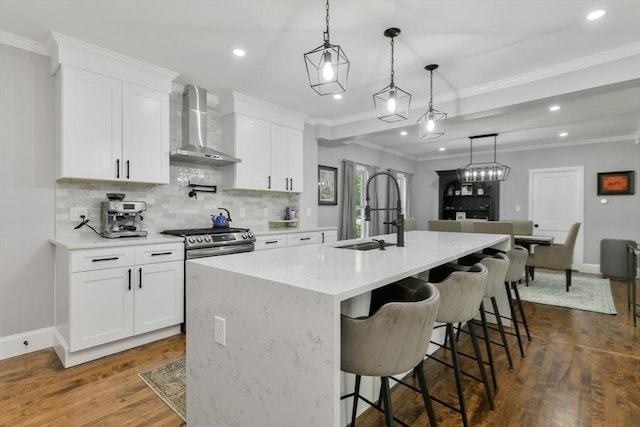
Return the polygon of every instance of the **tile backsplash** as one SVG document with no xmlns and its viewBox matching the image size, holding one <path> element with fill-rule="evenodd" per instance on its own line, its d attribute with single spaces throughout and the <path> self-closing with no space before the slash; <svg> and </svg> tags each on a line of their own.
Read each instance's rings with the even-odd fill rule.
<svg viewBox="0 0 640 427">
<path fill-rule="evenodd" d="M 56 239 L 68 238 L 94 232 L 86 227 L 76 230 L 72 228 L 79 223 L 79 219 L 70 217 L 70 207 L 84 207 L 88 209 L 89 224 L 100 232 L 101 218 L 101 202 L 107 200 L 106 193 L 125 193 L 127 201 L 146 201 L 147 209 L 144 215 L 144 228 L 150 232 L 157 232 L 168 229 L 210 227 L 211 223 L 211 215 L 219 215 L 219 206 L 229 210 L 232 218 L 231 226 L 249 228 L 255 231 L 268 230 L 268 221 L 282 219 L 286 205 L 298 209 L 300 199 L 298 194 L 240 190 L 221 190 L 221 168 L 172 162 L 170 168 L 170 183 L 166 185 L 146 185 L 142 184 L 93 182 L 86 183 L 62 181 L 56 182 Z M 175 92 L 171 94 L 171 109 L 170 136 L 172 149 L 182 146 L 181 129 L 181 116 L 182 94 Z M 220 149 L 221 129 L 218 104 L 208 104 L 208 146 Z M 190 180 L 195 183 L 218 186 L 218 193 L 197 193 L 197 199 L 188 197 Z M 245 217 L 239 217 L 242 209 Z"/>
</svg>

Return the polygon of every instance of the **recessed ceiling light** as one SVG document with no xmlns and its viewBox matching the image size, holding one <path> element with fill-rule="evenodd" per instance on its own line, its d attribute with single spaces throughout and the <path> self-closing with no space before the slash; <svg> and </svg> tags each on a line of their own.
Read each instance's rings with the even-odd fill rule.
<svg viewBox="0 0 640 427">
<path fill-rule="evenodd" d="M 409 133 L 406 131 L 402 131 L 401 130 L 400 135 L 405 136 Z"/>
<path fill-rule="evenodd" d="M 558 105 L 552 105 L 549 109 L 549 111 L 554 112 L 554 111 L 558 111 L 560 110 L 560 106 Z"/>
<path fill-rule="evenodd" d="M 243 49 L 237 48 L 233 50 L 233 54 L 236 56 L 241 57 L 245 56 L 246 52 Z"/>
<path fill-rule="evenodd" d="M 604 10 L 596 10 L 591 12 L 587 15 L 587 19 L 591 21 L 594 20 L 596 20 L 602 17 L 606 14 L 606 11 Z"/>
<path fill-rule="evenodd" d="M 441 147 L 440 146 L 439 151 L 444 151 L 447 149 L 445 147 Z"/>
<path fill-rule="evenodd" d="M 339 100 L 343 98 L 342 94 L 341 94 L 337 93 L 339 94 L 334 94 L 333 97 L 334 99 Z"/>
<path fill-rule="evenodd" d="M 565 137 L 568 136 L 568 133 L 566 132 L 562 132 L 557 136 L 561 137 Z"/>
</svg>

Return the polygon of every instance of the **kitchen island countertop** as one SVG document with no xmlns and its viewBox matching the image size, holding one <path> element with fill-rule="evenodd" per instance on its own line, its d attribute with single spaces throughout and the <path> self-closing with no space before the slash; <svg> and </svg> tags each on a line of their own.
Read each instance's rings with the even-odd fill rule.
<svg viewBox="0 0 640 427">
<path fill-rule="evenodd" d="M 511 236 L 482 234 L 413 231 L 406 233 L 405 247 L 390 246 L 385 250 L 360 251 L 336 248 L 354 241 L 341 241 L 331 245 L 313 245 L 283 248 L 276 251 L 261 251 L 188 261 L 186 265 L 187 295 L 187 420 L 189 426 L 218 426 L 255 425 L 274 426 L 291 425 L 327 427 L 340 425 L 340 323 L 341 303 L 398 280 L 430 269 L 486 247 L 508 248 Z M 223 344 L 214 341 L 216 319 L 223 324 Z M 389 242 L 395 242 L 395 235 L 379 236 Z"/>
</svg>

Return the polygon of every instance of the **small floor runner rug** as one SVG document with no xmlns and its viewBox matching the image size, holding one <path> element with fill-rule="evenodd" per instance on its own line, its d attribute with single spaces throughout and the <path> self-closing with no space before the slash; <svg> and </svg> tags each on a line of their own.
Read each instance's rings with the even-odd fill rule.
<svg viewBox="0 0 640 427">
<path fill-rule="evenodd" d="M 612 296 L 610 280 L 601 278 L 595 276 L 573 273 L 570 291 L 566 293 L 565 273 L 536 270 L 533 281 L 530 280 L 528 288 L 524 283 L 518 285 L 521 300 L 525 301 L 549 305 L 565 307 L 607 314 L 617 314 Z"/>
<path fill-rule="evenodd" d="M 186 361 L 184 357 L 177 360 L 158 367 L 143 373 L 139 374 L 140 378 L 172 409 L 186 422 Z"/>
</svg>

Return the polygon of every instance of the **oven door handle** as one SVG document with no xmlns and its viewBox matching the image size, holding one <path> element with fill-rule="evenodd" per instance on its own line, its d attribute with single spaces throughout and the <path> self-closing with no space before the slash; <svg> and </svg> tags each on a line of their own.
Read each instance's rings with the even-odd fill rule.
<svg viewBox="0 0 640 427">
<path fill-rule="evenodd" d="M 225 255 L 229 254 L 246 252 L 250 252 L 254 250 L 254 243 L 237 245 L 230 245 L 214 247 L 194 249 L 190 249 L 186 251 L 186 258 L 191 259 L 215 256 Z"/>
</svg>

